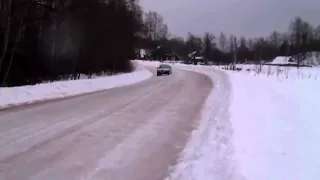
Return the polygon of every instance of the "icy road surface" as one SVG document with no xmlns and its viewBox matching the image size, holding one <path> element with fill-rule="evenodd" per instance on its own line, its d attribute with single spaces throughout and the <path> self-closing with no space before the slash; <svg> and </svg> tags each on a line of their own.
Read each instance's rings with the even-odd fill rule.
<svg viewBox="0 0 320 180">
<path fill-rule="evenodd" d="M 150 79 L 134 85 L 109 90 L 102 92 L 77 97 L 18 107 L 0 111 L 0 179 L 9 180 L 45 180 L 57 179 L 62 180 L 96 179 L 125 180 L 163 180 L 170 172 L 170 167 L 176 164 L 180 153 L 183 149 L 190 133 L 197 125 L 200 120 L 200 111 L 212 87 L 211 81 L 208 77 L 196 73 L 178 70 L 174 70 L 171 76 L 154 77 Z"/>
</svg>

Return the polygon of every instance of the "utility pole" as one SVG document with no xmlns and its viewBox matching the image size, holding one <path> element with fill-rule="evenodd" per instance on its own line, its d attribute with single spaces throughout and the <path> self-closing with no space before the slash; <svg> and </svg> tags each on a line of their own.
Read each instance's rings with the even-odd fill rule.
<svg viewBox="0 0 320 180">
<path fill-rule="evenodd" d="M 172 45 L 172 50 L 171 57 L 172 55 L 171 60 L 174 61 L 175 61 L 174 50 Z"/>
<path fill-rule="evenodd" d="M 262 70 L 262 48 L 260 44 L 259 53 L 259 74 Z"/>
</svg>

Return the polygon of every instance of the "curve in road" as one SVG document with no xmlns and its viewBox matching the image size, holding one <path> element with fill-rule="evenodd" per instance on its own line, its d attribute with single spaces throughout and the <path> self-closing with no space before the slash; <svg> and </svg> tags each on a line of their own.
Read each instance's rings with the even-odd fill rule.
<svg viewBox="0 0 320 180">
<path fill-rule="evenodd" d="M 191 72 L 174 69 L 174 73 L 170 76 L 155 77 L 137 84 L 72 98 L 23 106 L 0 111 L 0 179 L 21 179 L 44 180 L 57 179 L 61 180 L 84 179 L 100 179 L 163 180 L 169 173 L 170 167 L 176 164 L 180 153 L 183 149 L 190 133 L 196 127 L 200 117 L 200 111 L 212 87 L 210 79 L 203 75 Z"/>
</svg>

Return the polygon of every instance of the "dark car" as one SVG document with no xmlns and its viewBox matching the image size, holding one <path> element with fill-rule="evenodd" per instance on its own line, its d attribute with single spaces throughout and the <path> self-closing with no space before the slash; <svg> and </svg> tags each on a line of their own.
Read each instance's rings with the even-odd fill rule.
<svg viewBox="0 0 320 180">
<path fill-rule="evenodd" d="M 169 75 L 172 74 L 172 69 L 170 65 L 165 64 L 161 64 L 157 69 L 157 76 L 159 76 L 165 74 Z"/>
</svg>

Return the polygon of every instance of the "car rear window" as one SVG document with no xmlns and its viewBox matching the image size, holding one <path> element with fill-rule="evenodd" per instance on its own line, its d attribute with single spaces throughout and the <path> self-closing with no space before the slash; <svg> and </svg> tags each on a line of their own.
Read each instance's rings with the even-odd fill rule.
<svg viewBox="0 0 320 180">
<path fill-rule="evenodd" d="M 167 65 L 160 65 L 160 68 L 169 68 L 171 66 Z"/>
</svg>

